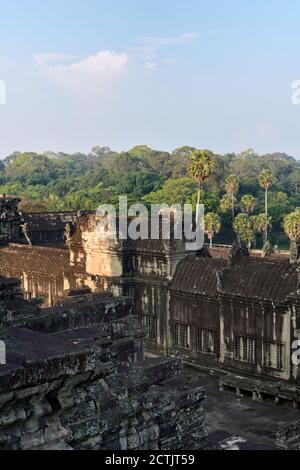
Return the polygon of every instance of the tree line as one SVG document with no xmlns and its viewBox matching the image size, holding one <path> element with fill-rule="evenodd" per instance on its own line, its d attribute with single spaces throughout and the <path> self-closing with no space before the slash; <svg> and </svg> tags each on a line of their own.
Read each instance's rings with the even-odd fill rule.
<svg viewBox="0 0 300 470">
<path fill-rule="evenodd" d="M 209 220 L 214 229 L 207 232 L 207 236 L 219 243 L 230 243 L 237 232 L 248 243 L 260 245 L 267 239 L 283 248 L 288 247 L 288 240 L 284 228 L 284 218 L 300 206 L 300 162 L 285 153 L 273 153 L 260 155 L 249 149 L 238 154 L 232 153 L 221 155 L 187 146 L 180 147 L 171 152 L 155 150 L 145 145 L 139 145 L 125 152 L 116 152 L 107 147 L 94 146 L 88 154 L 78 153 L 71 154 L 50 152 L 39 154 L 31 152 L 15 152 L 2 160 L 0 166 L 0 193 L 13 193 L 22 196 L 21 210 L 29 212 L 39 211 L 86 210 L 94 209 L 101 203 L 118 203 L 118 195 L 127 195 L 130 202 L 178 204 L 203 202 L 205 206 L 207 225 Z M 197 176 L 197 164 L 202 161 L 202 174 Z"/>
<path fill-rule="evenodd" d="M 268 232 L 272 227 L 272 217 L 269 216 L 268 207 L 268 192 L 272 186 L 277 181 L 271 169 L 266 168 L 261 171 L 258 177 L 258 182 L 264 193 L 264 212 L 257 215 L 251 215 L 254 211 L 256 203 L 255 197 L 251 194 L 244 194 L 241 198 L 239 204 L 237 199 L 240 183 L 238 176 L 231 172 L 225 179 L 225 192 L 220 201 L 220 212 L 231 212 L 233 230 L 239 239 L 246 243 L 250 249 L 253 242 L 256 242 L 256 234 L 262 234 L 264 245 L 268 240 Z M 201 204 L 201 197 L 203 197 L 203 185 L 205 180 L 215 171 L 216 165 L 215 159 L 213 153 L 208 150 L 196 150 L 192 152 L 188 169 L 190 176 L 197 182 L 197 205 Z M 292 250 L 295 250 L 295 246 L 300 239 L 300 208 L 296 208 L 294 211 L 284 216 L 282 226 L 292 245 Z M 204 218 L 204 229 L 212 247 L 214 236 L 220 232 L 222 226 L 220 214 L 208 211 Z M 242 211 L 235 217 L 235 211 L 238 206 Z"/>
</svg>

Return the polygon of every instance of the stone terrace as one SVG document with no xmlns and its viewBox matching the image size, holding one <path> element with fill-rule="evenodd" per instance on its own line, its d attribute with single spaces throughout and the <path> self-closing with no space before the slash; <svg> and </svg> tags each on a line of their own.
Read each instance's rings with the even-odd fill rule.
<svg viewBox="0 0 300 470">
<path fill-rule="evenodd" d="M 195 449 L 203 446 L 205 440 L 204 415 L 202 403 L 204 396 L 203 389 L 195 385 L 192 378 L 181 376 L 181 360 L 177 357 L 143 360 L 143 345 L 144 333 L 134 314 L 132 305 L 129 299 L 87 294 L 71 298 L 59 308 L 40 310 L 37 306 L 21 299 L 18 281 L 0 279 L 0 339 L 5 342 L 7 351 L 7 364 L 0 366 L 0 449 Z"/>
</svg>

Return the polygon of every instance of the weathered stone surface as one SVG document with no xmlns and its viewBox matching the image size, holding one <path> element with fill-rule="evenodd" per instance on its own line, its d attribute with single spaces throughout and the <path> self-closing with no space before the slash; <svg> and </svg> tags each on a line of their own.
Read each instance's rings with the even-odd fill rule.
<svg viewBox="0 0 300 470">
<path fill-rule="evenodd" d="M 103 363 L 118 360 L 124 365 L 129 357 L 141 358 L 137 328 L 130 317 L 122 314 L 126 301 L 128 313 L 133 309 L 126 300 L 114 302 L 112 295 L 133 298 L 135 312 L 141 323 L 147 327 L 147 349 L 152 352 L 168 354 L 179 351 L 184 360 L 206 369 L 227 372 L 235 371 L 244 376 L 273 381 L 281 380 L 300 385 L 299 367 L 293 361 L 293 341 L 299 337 L 300 311 L 300 267 L 298 254 L 292 264 L 284 253 L 274 252 L 268 243 L 262 251 L 254 250 L 250 252 L 242 242 L 234 242 L 230 249 L 206 248 L 196 252 L 186 251 L 185 240 L 175 240 L 171 231 L 169 240 L 163 240 L 160 230 L 157 239 L 138 240 L 122 239 L 117 235 L 115 239 L 98 238 L 98 223 L 107 224 L 107 219 L 91 211 L 77 214 L 52 214 L 30 215 L 27 222 L 32 224 L 44 243 L 46 239 L 41 232 L 42 219 L 50 234 L 65 227 L 68 218 L 65 249 L 42 246 L 10 245 L 0 248 L 0 268 L 6 275 L 20 277 L 27 300 L 40 295 L 45 298 L 44 306 L 60 305 L 63 299 L 68 299 L 68 303 L 42 315 L 35 310 L 38 305 L 31 303 L 23 316 L 21 299 L 15 299 L 1 315 L 6 324 L 28 328 L 44 333 L 52 333 L 87 346 L 92 335 L 100 345 L 99 360 Z M 240 358 L 238 342 L 248 343 L 248 353 Z M 101 332 L 93 330 L 104 317 L 109 318 L 112 311 L 114 321 L 102 322 Z M 124 329 L 129 331 L 135 329 L 135 339 L 123 333 Z M 90 292 L 101 292 L 108 297 L 90 296 Z M 76 337 L 74 330 L 81 329 L 81 338 Z M 117 219 L 117 225 L 126 221 Z"/>
<path fill-rule="evenodd" d="M 279 448 L 285 450 L 300 450 L 300 421 L 298 420 L 288 425 L 284 425 L 280 427 L 276 433 L 276 440 L 275 445 Z"/>
<path fill-rule="evenodd" d="M 177 356 L 136 362 L 137 354 L 143 360 L 143 343 L 144 333 L 134 313 L 131 301 L 125 298 L 119 299 L 90 294 L 71 299 L 60 307 L 40 311 L 36 305 L 32 312 L 30 304 L 22 299 L 24 315 L 8 317 L 4 312 L 8 309 L 13 296 L 5 290 L 5 281 L 0 281 L 0 329 L 0 338 L 5 341 L 7 349 L 7 364 L 0 367 L 0 449 L 132 449 L 163 449 L 198 448 L 202 446 L 206 436 L 203 407 L 204 392 L 188 380 L 181 377 L 181 359 Z M 11 289 L 12 283 L 7 281 L 7 290 Z"/>
<path fill-rule="evenodd" d="M 5 243 L 11 242 L 22 243 L 27 243 L 24 234 L 22 230 L 22 225 L 24 222 L 23 218 L 21 214 L 18 210 L 18 205 L 20 200 L 17 196 L 2 194 L 0 196 L 0 242 Z"/>
</svg>

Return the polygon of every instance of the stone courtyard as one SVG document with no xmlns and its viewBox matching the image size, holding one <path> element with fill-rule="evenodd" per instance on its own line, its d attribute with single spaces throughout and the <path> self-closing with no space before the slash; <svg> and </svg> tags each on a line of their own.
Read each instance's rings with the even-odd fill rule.
<svg viewBox="0 0 300 470">
<path fill-rule="evenodd" d="M 254 401 L 247 396 L 240 397 L 229 391 L 220 392 L 218 384 L 219 380 L 216 376 L 208 374 L 187 366 L 184 366 L 184 376 L 193 377 L 196 381 L 197 385 L 204 388 L 206 393 L 205 406 L 205 420 L 208 437 L 208 448 L 216 449 L 237 450 L 267 450 L 278 449 L 279 440 L 276 432 L 285 433 L 285 429 L 290 427 L 292 423 L 299 422 L 300 418 L 300 410 L 296 410 L 290 405 L 286 403 L 278 405 L 268 401 L 260 402 Z M 298 438 L 293 435 L 291 444 L 289 444 L 289 449 L 296 441 L 296 447 L 300 441 L 300 435 L 297 430 Z"/>
</svg>

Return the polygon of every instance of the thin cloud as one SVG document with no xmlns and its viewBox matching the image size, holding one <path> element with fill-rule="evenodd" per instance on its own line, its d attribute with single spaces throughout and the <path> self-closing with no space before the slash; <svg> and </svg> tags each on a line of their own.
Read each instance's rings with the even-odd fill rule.
<svg viewBox="0 0 300 470">
<path fill-rule="evenodd" d="M 99 92 L 107 89 L 111 82 L 121 76 L 128 67 L 129 60 L 127 52 L 119 53 L 107 50 L 102 50 L 79 61 L 67 65 L 63 64 L 47 65 L 43 70 L 51 80 L 61 86 L 66 87 L 71 90 L 75 90 L 82 89 L 95 91 L 96 88 Z"/>
<path fill-rule="evenodd" d="M 145 61 L 144 68 L 154 68 L 153 64 L 158 65 L 158 63 L 163 63 L 167 65 L 174 63 L 174 59 L 169 59 L 159 58 L 159 49 L 165 46 L 174 46 L 184 44 L 191 44 L 196 42 L 199 38 L 200 34 L 196 32 L 192 32 L 188 33 L 184 33 L 177 36 L 167 37 L 161 37 L 149 36 L 141 37 L 137 38 L 138 45 L 134 47 L 127 47 L 126 49 L 128 53 L 136 57 L 138 60 Z"/>
<path fill-rule="evenodd" d="M 191 32 L 169 37 L 157 37 L 151 36 L 139 38 L 136 47 L 127 48 L 124 52 L 118 52 L 107 50 L 101 50 L 95 54 L 90 55 L 80 60 L 74 60 L 76 56 L 64 53 L 45 53 L 35 54 L 34 59 L 36 64 L 44 75 L 53 82 L 60 86 L 65 88 L 70 91 L 84 90 L 88 92 L 93 91 L 104 92 L 111 87 L 112 83 L 124 75 L 132 59 L 137 62 L 141 61 L 145 69 L 152 70 L 156 68 L 161 64 L 169 65 L 174 62 L 174 59 L 160 58 L 159 49 L 164 46 L 173 46 L 181 44 L 190 44 L 195 42 L 200 37 L 199 33 Z"/>
<path fill-rule="evenodd" d="M 155 47 L 146 45 L 145 46 L 127 47 L 126 50 L 131 54 L 138 57 L 139 58 L 147 60 L 152 60 L 156 57 L 156 52 Z"/>
<path fill-rule="evenodd" d="M 190 32 L 192 33 L 187 33 L 181 34 L 177 36 L 171 37 L 154 37 L 150 36 L 146 37 L 141 37 L 138 39 L 140 43 L 145 44 L 149 46 L 158 47 L 167 45 L 186 44 L 194 43 L 200 36 L 200 34 L 195 32 Z"/>
<path fill-rule="evenodd" d="M 55 62 L 60 62 L 69 61 L 75 59 L 76 56 L 70 54 L 58 53 L 41 53 L 35 55 L 34 58 L 35 63 L 39 66 L 43 66 L 43 65 Z"/>
</svg>

